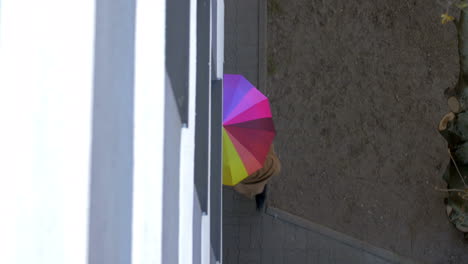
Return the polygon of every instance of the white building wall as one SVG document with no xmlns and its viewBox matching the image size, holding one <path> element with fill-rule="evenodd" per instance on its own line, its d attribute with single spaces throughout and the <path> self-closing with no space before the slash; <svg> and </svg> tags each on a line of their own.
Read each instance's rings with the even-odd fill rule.
<svg viewBox="0 0 468 264">
<path fill-rule="evenodd" d="M 96 1 L 46 0 L 0 0 L 0 156 L 1 164 L 0 210 L 4 212 L 0 218 L 0 263 L 87 263 L 89 248 L 90 186 L 93 103 L 93 85 L 96 70 L 103 72 L 112 65 L 94 65 L 95 51 Z M 131 226 L 131 242 L 119 241 L 125 237 L 115 236 L 115 249 L 122 245 L 130 251 L 128 258 L 133 263 L 162 263 L 163 234 L 163 220 L 164 164 L 171 164 L 164 158 L 164 121 L 166 105 L 165 52 L 165 30 L 166 16 L 165 1 L 139 0 L 136 6 L 135 34 L 133 135 L 131 144 L 133 148 L 133 166 L 129 175 L 133 178 L 129 220 L 123 224 Z M 194 263 L 193 256 L 197 255 L 205 263 L 210 263 L 210 217 L 206 214 L 198 225 L 194 225 L 195 203 L 193 171 L 195 111 L 197 0 L 191 0 L 190 19 L 189 100 L 189 126 L 181 129 L 179 186 L 178 263 Z M 108 42 L 101 43 L 111 56 L 117 40 L 110 37 Z M 124 4 L 108 8 L 108 15 L 114 14 L 113 8 L 127 8 Z M 117 34 L 122 33 L 113 23 L 106 25 Z M 119 61 L 117 55 L 116 66 L 124 64 L 132 69 L 131 62 Z M 194 234 L 200 233 L 199 245 L 194 246 Z M 116 228 L 110 221 L 101 223 L 103 227 Z M 131 22 L 120 25 L 132 31 Z M 217 66 L 217 76 L 223 71 Z M 192 252 L 197 247 L 201 252 Z M 111 248 L 106 254 L 114 252 Z M 97 0 L 102 3 L 111 1 Z"/>
<path fill-rule="evenodd" d="M 87 263 L 87 238 L 91 124 L 95 6 L 92 0 L 75 1 L 69 0 L 1 0 L 0 7 L 0 176 L 2 183 L 0 187 L 0 249 L 0 263 L 18 264 L 41 263 L 47 264 L 78 263 Z"/>
</svg>

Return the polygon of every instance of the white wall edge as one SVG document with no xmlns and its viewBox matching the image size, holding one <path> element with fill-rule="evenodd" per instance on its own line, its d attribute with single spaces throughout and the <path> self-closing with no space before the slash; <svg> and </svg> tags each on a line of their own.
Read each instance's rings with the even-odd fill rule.
<svg viewBox="0 0 468 264">
<path fill-rule="evenodd" d="M 224 0 L 216 0 L 217 2 L 217 11 L 216 9 L 217 16 L 217 20 L 216 18 L 217 23 L 216 28 L 217 32 L 216 37 L 217 35 L 216 44 L 216 61 L 217 59 L 216 66 L 216 78 L 218 79 L 222 79 L 223 77 L 224 69 L 223 71 L 224 61 L 224 17 L 225 9 Z"/>
<path fill-rule="evenodd" d="M 211 228 L 210 221 L 210 215 L 208 214 L 204 214 L 202 215 L 201 224 L 201 240 L 202 246 L 201 248 L 202 252 L 201 256 L 202 260 L 201 263 L 203 264 L 207 263 L 206 264 L 210 263 L 211 257 L 211 253 L 210 226 Z"/>
<path fill-rule="evenodd" d="M 163 193 L 164 136 L 165 82 L 165 42 L 166 10 L 165 1 L 139 0 L 136 6 L 135 81 L 135 114 L 134 147 L 134 185 L 132 230 L 133 234 L 132 257 L 132 263 L 145 264 L 159 264 L 162 260 L 162 209 Z"/>
<path fill-rule="evenodd" d="M 179 220 L 179 264 L 189 264 L 193 263 L 193 227 L 194 181 L 194 163 L 195 141 L 195 126 L 196 92 L 196 63 L 197 49 L 196 45 L 197 41 L 197 0 L 190 1 L 189 57 L 189 75 L 188 108 L 188 126 L 181 131 L 180 181 L 179 200 L 180 205 Z"/>
</svg>

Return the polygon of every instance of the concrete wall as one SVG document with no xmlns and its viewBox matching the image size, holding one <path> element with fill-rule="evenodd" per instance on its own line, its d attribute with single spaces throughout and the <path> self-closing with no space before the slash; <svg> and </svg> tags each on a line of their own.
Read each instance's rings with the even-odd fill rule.
<svg viewBox="0 0 468 264">
<path fill-rule="evenodd" d="M 131 263 L 131 250 L 133 170 L 134 76 L 134 48 L 135 2 L 127 0 L 97 0 L 96 5 L 96 29 L 94 67 L 93 122 L 90 201 L 89 240 L 88 246 L 89 258 L 89 264 L 113 263 L 118 264 Z"/>
</svg>

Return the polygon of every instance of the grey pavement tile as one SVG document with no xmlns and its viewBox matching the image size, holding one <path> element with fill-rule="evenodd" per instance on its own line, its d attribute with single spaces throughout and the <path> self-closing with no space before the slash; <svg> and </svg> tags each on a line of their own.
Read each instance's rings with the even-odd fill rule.
<svg viewBox="0 0 468 264">
<path fill-rule="evenodd" d="M 258 13 L 259 1 L 245 0 L 233 0 L 235 1 L 237 5 L 239 10 L 243 10 L 244 12 L 241 18 L 250 19 L 251 24 L 252 23 L 257 23 L 258 15 Z M 251 16 L 249 17 L 244 17 L 246 16 Z M 245 12 L 245 11 L 249 11 L 250 12 Z"/>
<path fill-rule="evenodd" d="M 335 259 L 334 259 L 330 248 L 321 248 L 318 253 L 318 263 L 321 264 L 335 264 Z"/>
<path fill-rule="evenodd" d="M 256 213 L 255 208 L 255 202 L 250 201 L 248 202 L 240 201 L 236 203 L 235 203 L 231 212 L 233 215 L 242 216 L 255 216 Z"/>
<path fill-rule="evenodd" d="M 280 221 L 270 216 L 267 216 L 263 218 L 262 226 L 263 242 L 263 248 L 281 248 L 283 247 L 284 239 L 284 224 Z"/>
<path fill-rule="evenodd" d="M 238 237 L 239 235 L 239 230 L 240 226 L 237 224 L 224 224 L 223 227 L 223 234 L 225 238 L 234 237 Z"/>
<path fill-rule="evenodd" d="M 307 257 L 307 250 L 303 249 L 284 249 L 284 255 L 283 259 L 284 263 L 303 263 L 306 261 Z"/>
<path fill-rule="evenodd" d="M 256 72 L 249 72 L 239 71 L 238 70 L 239 74 L 241 74 L 246 78 L 248 79 L 250 83 L 252 83 L 256 88 L 258 85 L 258 77 Z M 239 67 L 255 67 L 255 64 L 251 62 L 246 62 L 240 61 L 239 63 Z"/>
<path fill-rule="evenodd" d="M 243 216 L 239 217 L 239 224 L 242 225 L 261 225 L 262 221 L 262 216 L 264 216 L 260 213 L 256 212 L 254 214 L 247 216 Z M 253 208 L 252 210 L 254 210 Z"/>
<path fill-rule="evenodd" d="M 261 259 L 261 263 L 264 264 L 281 264 L 285 263 L 283 260 L 284 256 L 284 252 L 283 249 L 271 248 L 265 248 L 262 250 Z"/>
<path fill-rule="evenodd" d="M 222 257 L 224 262 L 227 258 L 229 258 L 230 254 L 230 253 L 227 247 L 223 247 L 222 252 Z"/>
<path fill-rule="evenodd" d="M 239 225 L 226 225 L 224 226 L 223 227 L 223 247 L 230 249 L 231 248 L 239 248 L 240 241 L 239 240 Z"/>
<path fill-rule="evenodd" d="M 234 190 L 232 188 L 225 186 L 223 186 L 223 202 L 230 201 L 228 200 L 233 200 Z"/>
<path fill-rule="evenodd" d="M 307 231 L 304 229 L 288 223 L 285 227 L 285 237 L 284 248 L 301 249 L 305 249 L 307 245 Z"/>
<path fill-rule="evenodd" d="M 223 215 L 233 215 L 233 213 L 232 211 L 234 207 L 234 201 L 232 193 L 233 192 L 227 189 L 228 188 L 223 188 Z"/>
<path fill-rule="evenodd" d="M 234 191 L 233 198 L 233 205 L 231 209 L 232 210 L 227 209 L 229 213 L 230 210 L 233 215 L 240 216 L 249 216 L 254 215 L 257 213 L 255 209 L 255 200 L 246 198 L 239 194 Z"/>
<path fill-rule="evenodd" d="M 314 264 L 319 263 L 320 251 L 320 241 L 322 238 L 322 236 L 314 232 L 308 231 L 306 233 L 306 238 L 307 258 L 307 263 L 310 264 Z"/>
<path fill-rule="evenodd" d="M 319 257 L 319 249 L 317 248 L 307 248 L 306 253 L 307 251 L 306 262 L 308 264 L 314 264 L 318 263 Z"/>
<path fill-rule="evenodd" d="M 226 32 L 224 39 L 226 43 L 234 43 L 235 40 L 236 42 L 237 37 L 233 34 L 228 34 L 228 32 Z M 237 49 L 234 45 L 228 45 L 230 46 L 225 46 L 225 59 L 226 57 L 226 53 L 228 50 L 230 54 L 236 53 Z M 230 63 L 232 63 L 232 61 L 228 61 Z M 226 61 L 228 60 L 224 60 Z"/>
<path fill-rule="evenodd" d="M 250 242 L 250 247 L 253 248 L 262 248 L 263 244 L 262 245 L 263 239 L 263 232 L 261 223 L 255 225 L 251 225 Z"/>
<path fill-rule="evenodd" d="M 244 249 L 240 251 L 239 258 L 239 263 L 246 264 L 253 263 L 257 264 L 261 262 L 261 250 L 257 249 Z"/>
<path fill-rule="evenodd" d="M 308 248 L 307 247 L 308 237 L 307 239 L 308 232 L 309 231 L 303 228 L 297 227 L 296 227 L 295 231 L 296 237 L 295 235 L 295 240 L 297 244 L 297 248 L 304 249 Z"/>
<path fill-rule="evenodd" d="M 341 243 L 337 241 L 332 249 L 332 254 L 335 259 L 336 264 L 337 263 L 347 263 L 352 264 L 356 263 L 357 264 L 364 263 L 364 256 L 363 258 L 364 252 L 360 249 L 358 249 L 342 243 Z"/>
<path fill-rule="evenodd" d="M 319 243 L 323 236 L 314 232 L 310 231 L 307 231 L 306 236 L 306 247 L 309 249 L 319 249 Z"/>
<path fill-rule="evenodd" d="M 239 35 L 237 39 L 237 45 L 244 47 L 241 51 L 244 51 L 244 49 L 249 47 L 250 46 L 257 46 L 257 50 L 258 48 L 258 31 L 255 27 L 244 25 L 246 26 L 241 27 L 242 33 L 242 35 Z M 254 60 L 252 61 L 257 61 L 255 60 Z"/>
<path fill-rule="evenodd" d="M 223 263 L 225 264 L 229 261 L 228 260 L 231 256 L 229 249 L 227 247 L 223 247 L 222 257 L 223 259 Z"/>
<path fill-rule="evenodd" d="M 244 249 L 249 249 L 250 247 L 250 232 L 251 226 L 249 225 L 240 225 L 239 230 L 239 248 Z"/>
<path fill-rule="evenodd" d="M 367 253 L 363 253 L 363 263 L 381 264 L 390 264 L 395 263 L 386 260 L 380 257 Z"/>
<path fill-rule="evenodd" d="M 256 45 L 251 45 L 250 47 L 236 53 L 237 61 L 236 60 L 236 65 L 238 68 L 239 73 L 243 75 L 252 83 L 256 82 L 258 77 L 258 71 L 253 69 L 258 68 L 258 62 L 247 59 L 251 56 L 258 56 L 258 48 L 256 48 Z M 244 45 L 239 42 L 242 40 L 238 40 L 236 41 L 240 43 L 237 45 Z"/>
<path fill-rule="evenodd" d="M 228 215 L 223 215 L 223 225 L 239 225 L 240 223 L 239 219 L 240 220 L 238 216 Z"/>
<path fill-rule="evenodd" d="M 230 248 L 225 251 L 223 251 L 223 264 L 238 264 L 239 262 L 239 257 L 240 251 L 237 249 Z M 227 253 L 224 253 L 225 252 Z"/>
<path fill-rule="evenodd" d="M 284 226 L 284 239 L 283 237 L 284 242 L 283 247 L 286 249 L 291 249 L 296 247 L 295 238 L 295 226 L 286 223 L 282 221 L 281 222 Z"/>
<path fill-rule="evenodd" d="M 321 263 L 328 264 L 335 264 L 335 260 L 336 260 L 333 255 L 333 249 L 336 245 L 336 241 L 332 239 L 322 236 L 318 236 L 318 250 L 319 248 L 318 257 L 318 263 L 323 264 Z"/>
<path fill-rule="evenodd" d="M 230 67 L 225 67 L 224 72 L 224 73 L 229 74 L 234 74 L 238 73 L 238 72 L 234 66 Z"/>
<path fill-rule="evenodd" d="M 240 250 L 239 245 L 238 239 L 234 239 L 234 240 L 227 241 L 230 243 L 226 243 L 226 240 L 223 244 L 223 249 L 225 248 L 227 250 L 231 250 L 231 251 L 229 252 L 225 252 L 228 253 L 232 253 L 234 252 L 230 252 L 232 251 L 233 250 L 239 251 Z"/>
</svg>

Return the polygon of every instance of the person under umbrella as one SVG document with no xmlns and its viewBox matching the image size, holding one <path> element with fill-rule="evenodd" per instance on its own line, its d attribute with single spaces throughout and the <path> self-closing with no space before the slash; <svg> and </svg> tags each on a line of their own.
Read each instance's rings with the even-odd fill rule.
<svg viewBox="0 0 468 264">
<path fill-rule="evenodd" d="M 223 117 L 222 132 L 223 152 L 222 156 L 223 170 L 222 176 L 224 185 L 233 186 L 236 191 L 250 198 L 256 197 L 257 205 L 257 209 L 261 209 L 264 204 L 266 196 L 266 185 L 270 177 L 278 173 L 280 169 L 279 159 L 276 155 L 272 144 L 276 134 L 269 102 L 268 98 L 257 89 L 246 78 L 241 75 L 231 74 L 224 74 L 223 85 Z"/>
<path fill-rule="evenodd" d="M 236 185 L 234 186 L 234 190 L 246 197 L 250 199 L 255 198 L 257 211 L 263 209 L 265 203 L 267 191 L 267 184 L 271 177 L 280 173 L 281 167 L 281 163 L 274 150 L 274 146 L 272 144 L 266 158 L 263 167 L 246 178 Z"/>
</svg>

